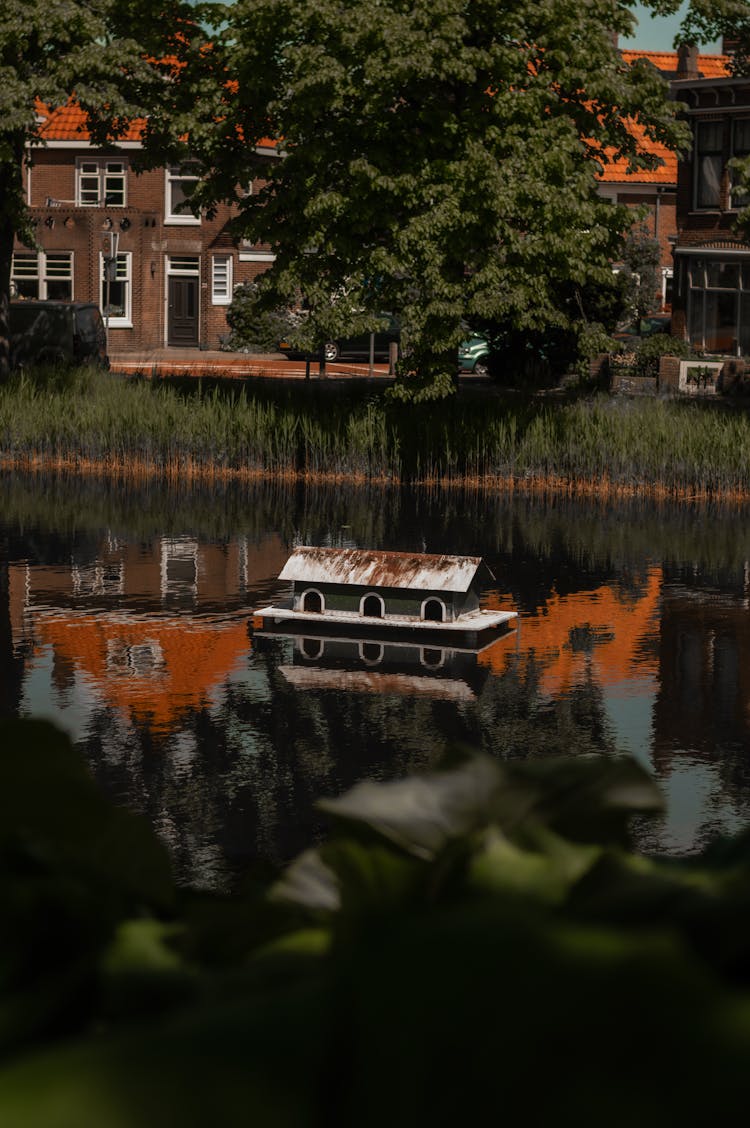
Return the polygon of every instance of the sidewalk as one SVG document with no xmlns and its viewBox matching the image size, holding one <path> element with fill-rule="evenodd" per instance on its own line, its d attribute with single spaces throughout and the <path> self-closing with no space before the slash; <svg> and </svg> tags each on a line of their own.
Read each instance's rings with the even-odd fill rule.
<svg viewBox="0 0 750 1128">
<path fill-rule="evenodd" d="M 307 377 L 308 369 L 305 360 L 291 360 L 281 353 L 263 354 L 248 354 L 190 348 L 162 348 L 133 352 L 110 351 L 111 372 L 126 376 L 140 376 L 155 380 L 174 377 L 237 379 L 263 379 L 304 381 Z M 382 385 L 392 382 L 386 363 L 376 363 L 370 375 L 368 362 L 327 362 L 325 380 L 331 382 L 372 380 Z M 481 387 L 491 385 L 490 379 L 462 371 L 459 378 L 461 386 Z M 309 377 L 311 381 L 319 381 L 319 364 L 316 358 L 309 363 Z"/>
<path fill-rule="evenodd" d="M 127 376 L 140 375 L 150 379 L 159 379 L 171 376 L 212 377 L 235 379 L 260 378 L 305 380 L 307 368 L 305 360 L 289 360 L 283 353 L 261 354 L 249 354 L 187 348 L 158 348 L 134 352 L 110 351 L 111 372 Z M 367 363 L 353 363 L 327 362 L 326 367 L 326 379 L 369 379 L 369 367 Z M 379 381 L 389 381 L 387 364 L 375 364 L 371 376 Z M 309 364 L 309 379 L 319 380 L 319 362 L 315 360 Z"/>
</svg>

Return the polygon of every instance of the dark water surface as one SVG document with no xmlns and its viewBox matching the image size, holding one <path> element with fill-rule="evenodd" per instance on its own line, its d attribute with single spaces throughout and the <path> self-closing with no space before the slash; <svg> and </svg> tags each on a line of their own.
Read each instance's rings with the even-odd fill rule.
<svg viewBox="0 0 750 1128">
<path fill-rule="evenodd" d="M 638 829 L 643 849 L 680 854 L 697 850 L 717 833 L 737 831 L 750 817 L 750 523 L 741 511 L 535 501 L 496 495 L 330 490 L 278 485 L 207 490 L 6 475 L 0 478 L 0 713 L 52 718 L 70 733 L 102 788 L 117 801 L 145 814 L 168 846 L 181 882 L 224 889 L 261 864 L 281 862 L 319 838 L 326 830 L 313 805 L 318 796 L 336 794 L 364 777 L 388 779 L 432 763 L 456 740 L 503 758 L 626 751 L 654 772 L 668 802 L 665 816 Z M 275 579 L 293 545 L 300 543 L 484 555 L 497 580 L 483 595 L 487 606 L 514 606 L 521 614 L 519 629 L 477 656 L 407 649 L 398 655 L 295 644 L 286 639 L 251 640 L 250 612 L 284 589 Z"/>
</svg>

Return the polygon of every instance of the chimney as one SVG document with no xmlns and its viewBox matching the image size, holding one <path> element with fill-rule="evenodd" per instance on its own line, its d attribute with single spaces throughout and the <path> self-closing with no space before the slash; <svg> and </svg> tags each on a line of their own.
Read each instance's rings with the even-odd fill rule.
<svg viewBox="0 0 750 1128">
<path fill-rule="evenodd" d="M 739 44 L 739 38 L 732 38 L 725 36 L 722 39 L 721 53 L 728 56 L 735 55 Z"/>
<path fill-rule="evenodd" d="M 678 49 L 678 55 L 676 77 L 678 79 L 688 79 L 699 78 L 700 74 L 698 66 L 699 50 L 697 46 L 688 44 L 681 44 Z"/>
</svg>

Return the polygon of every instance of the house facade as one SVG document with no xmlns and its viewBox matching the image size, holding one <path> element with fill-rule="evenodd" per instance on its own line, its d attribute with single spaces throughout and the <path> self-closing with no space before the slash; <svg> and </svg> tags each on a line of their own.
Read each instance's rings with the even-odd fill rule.
<svg viewBox="0 0 750 1128">
<path fill-rule="evenodd" d="M 137 173 L 132 165 L 141 145 L 137 123 L 114 149 L 94 148 L 86 133 L 84 114 L 73 104 L 46 115 L 39 128 L 43 143 L 29 150 L 25 172 L 27 199 L 34 231 L 34 246 L 15 242 L 12 270 L 12 292 L 20 298 L 96 301 L 108 326 L 110 352 L 124 352 L 165 347 L 218 348 L 227 333 L 226 313 L 235 285 L 252 280 L 274 260 L 270 247 L 243 243 L 230 229 L 235 210 L 221 205 L 213 218 L 195 217 L 184 205 L 196 183 L 198 174 L 189 166 L 173 166 Z"/>
<path fill-rule="evenodd" d="M 648 138 L 638 124 L 632 123 L 632 128 L 643 151 L 658 158 L 662 162 L 658 168 L 628 171 L 626 160 L 614 161 L 604 167 L 599 180 L 600 195 L 618 204 L 627 206 L 640 216 L 639 224 L 643 234 L 658 242 L 660 254 L 659 286 L 653 297 L 653 310 L 668 310 L 672 308 L 674 266 L 673 249 L 677 233 L 677 208 L 678 162 L 677 155 L 665 146 Z M 693 49 L 681 48 L 679 52 L 664 52 L 621 50 L 622 59 L 630 66 L 644 60 L 657 70 L 668 83 L 697 74 L 701 78 L 724 77 L 728 72 L 728 57 L 724 54 L 700 54 Z"/>
<path fill-rule="evenodd" d="M 750 355 L 750 235 L 741 233 L 737 223 L 740 210 L 750 204 L 750 195 L 741 193 L 734 181 L 730 163 L 733 158 L 750 155 L 750 79 L 726 76 L 708 79 L 694 75 L 675 80 L 673 90 L 691 124 L 693 133 L 692 152 L 678 164 L 677 229 L 674 252 L 676 278 L 673 323 L 673 332 L 688 339 L 695 349 L 731 356 Z"/>
</svg>

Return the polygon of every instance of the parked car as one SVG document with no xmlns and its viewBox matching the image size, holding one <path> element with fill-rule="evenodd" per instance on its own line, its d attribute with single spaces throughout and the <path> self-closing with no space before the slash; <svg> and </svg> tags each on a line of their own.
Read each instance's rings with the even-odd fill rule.
<svg viewBox="0 0 750 1128">
<path fill-rule="evenodd" d="M 325 361 L 348 360 L 368 360 L 370 355 L 370 332 L 351 337 L 327 342 L 324 347 Z M 400 343 L 400 327 L 398 322 L 392 315 L 385 313 L 380 315 L 383 326 L 374 332 L 374 359 L 380 361 L 389 360 L 390 343 Z M 295 349 L 286 341 L 281 341 L 277 347 L 290 357 L 304 357 L 308 354 Z"/>
<path fill-rule="evenodd" d="M 459 346 L 458 355 L 459 368 L 463 371 L 473 372 L 479 376 L 485 376 L 489 374 L 488 363 L 491 349 L 486 338 L 478 334 L 474 334 Z M 346 360 L 368 360 L 370 353 L 370 333 L 365 333 L 361 335 L 325 343 L 325 361 Z M 383 314 L 383 327 L 374 333 L 374 359 L 387 361 L 389 357 L 390 344 L 394 342 L 400 344 L 400 323 L 390 314 Z M 287 341 L 281 341 L 278 346 L 280 351 L 284 352 L 290 357 L 304 357 L 306 354 L 294 349 Z"/>
<path fill-rule="evenodd" d="M 640 325 L 636 322 L 624 330 L 614 333 L 612 338 L 626 345 L 636 345 L 640 339 L 658 334 L 669 334 L 671 330 L 671 314 L 655 313 L 641 318 Z"/>
<path fill-rule="evenodd" d="M 106 332 L 101 313 L 95 303 L 34 300 L 17 300 L 10 303 L 10 356 L 11 368 L 30 367 L 48 364 L 68 366 L 92 364 L 107 370 L 110 366 L 107 350 Z"/>
<path fill-rule="evenodd" d="M 478 376 L 488 376 L 491 351 L 487 338 L 480 334 L 474 333 L 459 346 L 458 356 L 459 370 L 467 372 L 471 372 Z"/>
</svg>

